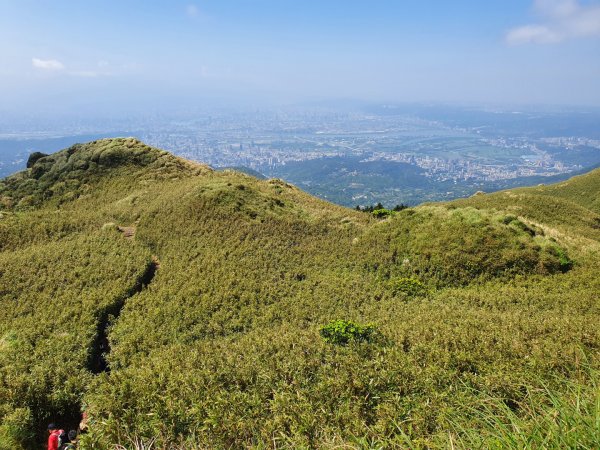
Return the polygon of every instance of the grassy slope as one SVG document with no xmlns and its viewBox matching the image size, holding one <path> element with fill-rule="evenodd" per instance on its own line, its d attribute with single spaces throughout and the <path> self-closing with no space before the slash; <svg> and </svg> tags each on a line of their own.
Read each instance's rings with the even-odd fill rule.
<svg viewBox="0 0 600 450">
<path fill-rule="evenodd" d="M 259 446 L 320 447 L 346 443 L 358 446 L 447 446 L 450 438 L 469 446 L 473 435 L 486 439 L 486 425 L 478 413 L 491 402 L 500 418 L 522 420 L 521 429 L 528 431 L 544 413 L 547 397 L 530 395 L 543 384 L 569 401 L 569 385 L 588 386 L 598 362 L 600 312 L 596 294 L 600 285 L 595 269 L 598 259 L 598 171 L 555 186 L 511 191 L 444 204 L 410 209 L 380 223 L 367 215 L 322 202 L 279 180 L 262 181 L 237 173 L 217 173 L 129 139 L 96 141 L 40 160 L 31 170 L 0 182 L 0 200 L 5 206 L 0 223 L 0 301 L 6 313 L 0 316 L 0 417 L 0 439 L 20 441 L 53 417 L 66 417 L 84 403 L 93 419 L 87 445 L 129 442 L 134 436 L 158 439 L 159 445 L 187 440 L 209 447 Z M 110 373 L 94 376 L 86 369 L 100 310 L 122 296 L 147 265 L 151 254 L 160 258 L 160 269 L 148 288 L 128 299 L 110 331 Z M 338 347 L 321 341 L 318 327 L 337 317 L 376 324 L 382 336 L 379 342 Z M 428 288 L 425 296 L 410 296 L 396 289 L 400 279 L 417 276 Z M 66 327 L 45 319 L 49 305 L 71 320 L 59 346 L 53 336 Z M 36 373 L 45 380 L 22 374 L 19 386 L 35 386 L 33 398 L 14 394 L 15 371 Z M 28 358 L 10 346 L 22 341 L 39 348 L 57 348 Z M 72 357 L 70 377 L 52 369 L 65 349 Z M 127 242 L 114 226 L 136 226 L 135 239 Z M 567 254 L 575 257 L 575 267 L 565 274 Z M 533 401 L 536 411 L 527 417 L 525 405 Z M 25 288 L 46 277 L 48 282 L 34 284 L 23 301 Z M 518 419 L 502 413 L 502 404 Z"/>
<path fill-rule="evenodd" d="M 471 206 L 488 209 L 493 208 L 510 211 L 546 225 L 555 225 L 565 230 L 569 229 L 582 235 L 590 236 L 597 240 L 600 238 L 600 168 L 587 174 L 578 176 L 563 182 L 552 185 L 509 190 L 481 196 L 477 195 L 467 199 L 458 200 L 449 204 L 457 206 Z"/>
</svg>

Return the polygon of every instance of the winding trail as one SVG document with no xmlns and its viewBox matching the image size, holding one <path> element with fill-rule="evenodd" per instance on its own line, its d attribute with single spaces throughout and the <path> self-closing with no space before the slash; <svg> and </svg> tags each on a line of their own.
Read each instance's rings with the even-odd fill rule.
<svg viewBox="0 0 600 450">
<path fill-rule="evenodd" d="M 111 351 L 108 336 L 109 327 L 119 316 L 128 299 L 144 290 L 153 280 L 157 271 L 160 267 L 159 259 L 154 254 L 146 265 L 145 269 L 130 288 L 119 298 L 98 313 L 96 335 L 92 344 L 86 366 L 91 373 L 96 375 L 110 372 L 110 367 L 106 358 Z M 87 429 L 88 416 L 82 410 L 81 402 L 77 402 L 54 415 L 66 429 L 80 430 L 82 432 Z M 133 239 L 136 227 L 119 227 L 119 231 L 123 232 L 125 238 Z M 40 440 L 42 444 L 48 436 L 44 434 Z"/>
<path fill-rule="evenodd" d="M 144 290 L 153 280 L 157 270 L 160 268 L 160 262 L 156 256 L 152 256 L 144 271 L 131 288 L 122 297 L 118 299 L 111 305 L 100 312 L 97 324 L 97 332 L 92 347 L 87 365 L 90 373 L 97 374 L 111 371 L 106 358 L 110 351 L 110 343 L 108 337 L 108 328 L 119 316 L 123 307 L 128 299 Z"/>
</svg>

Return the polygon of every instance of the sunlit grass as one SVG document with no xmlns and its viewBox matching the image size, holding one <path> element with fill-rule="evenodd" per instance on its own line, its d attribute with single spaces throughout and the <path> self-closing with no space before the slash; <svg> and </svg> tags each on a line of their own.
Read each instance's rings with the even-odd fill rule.
<svg viewBox="0 0 600 450">
<path fill-rule="evenodd" d="M 597 216 L 595 201 L 577 201 L 581 188 L 568 183 L 568 191 L 535 189 L 481 196 L 450 204 L 409 208 L 382 220 L 318 200 L 280 180 L 261 181 L 236 173 L 220 173 L 175 158 L 131 139 L 86 144 L 37 167 L 39 179 L 23 173 L 0 184 L 0 366 L 0 445 L 33 449 L 42 441 L 48 421 L 70 417 L 75 421 L 84 406 L 91 419 L 81 448 L 191 449 L 218 448 L 591 448 L 598 439 L 598 350 L 600 346 L 599 263 Z M 110 373 L 92 374 L 87 365 L 98 326 L 117 302 L 121 308 L 117 317 L 107 317 Z M 319 331 L 332 323 L 372 325 L 377 339 L 323 339 Z M 147 288 L 123 301 L 154 256 L 161 265 Z M 582 179 L 586 190 L 592 193 L 600 183 L 595 177 Z M 135 228 L 128 239 L 118 230 Z"/>
</svg>

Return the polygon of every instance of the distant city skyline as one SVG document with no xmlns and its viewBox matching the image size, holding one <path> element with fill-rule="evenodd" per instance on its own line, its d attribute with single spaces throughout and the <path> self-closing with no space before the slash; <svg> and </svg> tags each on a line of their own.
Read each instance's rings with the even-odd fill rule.
<svg viewBox="0 0 600 450">
<path fill-rule="evenodd" d="M 5 1 L 0 2 L 0 114 L 114 114 L 213 104 L 268 105 L 331 99 L 349 99 L 398 102 L 459 102 L 600 106 L 600 1 L 554 0 L 477 2 L 473 0 L 449 1 L 279 1 L 273 0 L 239 1 L 158 2 L 128 1 L 83 2 L 27 0 Z"/>
</svg>

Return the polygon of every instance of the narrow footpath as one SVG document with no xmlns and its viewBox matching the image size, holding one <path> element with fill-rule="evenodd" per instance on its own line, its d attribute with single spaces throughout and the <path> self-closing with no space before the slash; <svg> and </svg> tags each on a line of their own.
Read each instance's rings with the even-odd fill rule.
<svg viewBox="0 0 600 450">
<path fill-rule="evenodd" d="M 128 299 L 144 290 L 153 280 L 157 270 L 160 268 L 160 262 L 156 256 L 152 256 L 151 260 L 147 265 L 146 269 L 129 291 L 123 297 L 119 299 L 113 304 L 101 312 L 98 322 L 96 337 L 92 345 L 91 356 L 88 363 L 88 368 L 93 374 L 97 374 L 111 371 L 107 361 L 107 357 L 110 352 L 110 342 L 108 338 L 108 330 L 110 326 L 119 316 Z"/>
</svg>

